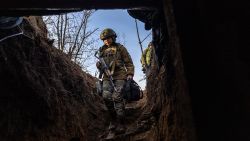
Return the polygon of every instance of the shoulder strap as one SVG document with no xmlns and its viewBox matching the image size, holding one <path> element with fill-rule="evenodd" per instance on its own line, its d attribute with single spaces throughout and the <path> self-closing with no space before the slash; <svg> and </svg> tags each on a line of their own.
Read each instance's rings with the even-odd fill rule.
<svg viewBox="0 0 250 141">
<path fill-rule="evenodd" d="M 124 46 L 119 43 L 116 43 L 117 51 L 121 51 L 121 48 Z"/>
<path fill-rule="evenodd" d="M 102 57 L 103 55 L 103 51 L 105 47 L 105 45 L 104 45 L 99 48 L 99 52 L 100 54 L 98 55 Z"/>
</svg>

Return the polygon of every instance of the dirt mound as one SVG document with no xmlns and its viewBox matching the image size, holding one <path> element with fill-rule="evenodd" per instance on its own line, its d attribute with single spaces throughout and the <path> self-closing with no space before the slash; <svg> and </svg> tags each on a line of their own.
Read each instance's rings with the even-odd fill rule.
<svg viewBox="0 0 250 141">
<path fill-rule="evenodd" d="M 1 140 L 12 141 L 16 140 L 21 141 L 35 140 L 38 141 L 68 141 L 72 139 L 77 140 L 97 140 L 96 134 L 103 131 L 106 124 L 105 117 L 105 109 L 99 96 L 93 94 L 95 78 L 86 73 L 82 72 L 81 68 L 68 59 L 66 55 L 51 46 L 51 41 L 45 37 L 47 30 L 40 17 L 30 17 L 25 19 L 20 26 L 24 31 L 25 35 L 20 35 L 0 42 L 0 101 L 0 136 Z M 16 28 L 11 30 L 4 30 L 0 32 L 1 36 L 5 36 L 17 32 Z"/>
</svg>

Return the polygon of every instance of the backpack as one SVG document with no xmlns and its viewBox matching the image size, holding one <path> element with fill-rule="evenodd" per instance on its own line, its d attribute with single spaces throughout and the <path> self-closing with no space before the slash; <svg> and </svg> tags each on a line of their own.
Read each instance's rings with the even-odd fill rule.
<svg viewBox="0 0 250 141">
<path fill-rule="evenodd" d="M 142 91 L 140 86 L 133 80 L 128 80 L 126 83 L 125 88 L 123 92 L 123 98 L 127 100 L 128 101 L 137 101 L 143 98 L 143 91 Z"/>
</svg>

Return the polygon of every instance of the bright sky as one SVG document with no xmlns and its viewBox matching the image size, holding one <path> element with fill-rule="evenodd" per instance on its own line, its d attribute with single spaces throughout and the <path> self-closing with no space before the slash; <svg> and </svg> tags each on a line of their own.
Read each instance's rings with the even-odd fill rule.
<svg viewBox="0 0 250 141">
<path fill-rule="evenodd" d="M 144 80 L 140 82 L 138 81 L 143 78 L 143 74 L 141 70 L 142 69 L 140 61 L 141 53 L 140 44 L 139 46 L 136 30 L 136 26 L 134 18 L 131 17 L 127 12 L 127 10 L 98 10 L 90 17 L 90 21 L 89 26 L 90 29 L 98 28 L 101 29 L 97 31 L 95 35 L 98 39 L 102 30 L 106 28 L 111 28 L 116 32 L 118 36 L 116 41 L 122 44 L 126 47 L 132 58 L 133 62 L 135 66 L 135 71 L 134 80 L 140 85 L 142 89 L 145 89 L 145 80 Z M 142 40 L 152 31 L 146 31 L 144 28 L 144 23 L 138 21 L 138 25 L 140 37 L 141 41 Z M 152 38 L 151 34 L 142 44 L 143 48 L 144 49 L 145 49 Z M 92 71 L 90 72 L 93 76 L 97 70 L 95 64 L 88 68 L 88 70 Z M 102 47 L 103 43 L 100 39 L 97 44 Z"/>
</svg>

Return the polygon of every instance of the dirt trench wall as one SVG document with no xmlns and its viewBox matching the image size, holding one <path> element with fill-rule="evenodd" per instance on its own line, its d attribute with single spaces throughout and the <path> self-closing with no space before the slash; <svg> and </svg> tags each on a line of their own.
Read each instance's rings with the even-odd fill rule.
<svg viewBox="0 0 250 141">
<path fill-rule="evenodd" d="M 173 0 L 173 12 L 175 16 L 177 31 L 180 41 L 180 45 L 183 58 L 184 68 L 190 95 L 195 127 L 197 134 L 198 141 L 224 140 L 229 141 L 241 141 L 250 140 L 249 128 L 250 124 L 249 120 L 250 116 L 249 108 L 250 90 L 250 82 L 249 75 L 250 69 L 249 46 L 249 31 L 250 23 L 248 17 L 250 16 L 249 7 L 250 3 L 246 1 L 241 3 L 234 1 L 229 1 L 201 0 L 199 1 Z"/>
<path fill-rule="evenodd" d="M 41 22 L 41 17 L 31 17 L 24 20 L 21 26 L 25 34 L 31 38 L 22 35 L 7 39 L 0 43 L 0 140 L 5 141 L 69 141 L 73 139 L 76 141 L 97 140 L 97 134 L 103 131 L 106 124 L 104 110 L 100 98 L 92 94 L 94 79 L 90 75 L 83 73 L 80 67 L 76 65 L 64 54 L 51 46 L 51 41 L 46 38 L 46 30 Z M 2 36 L 5 32 L 9 35 L 8 31 L 0 31 Z"/>
<path fill-rule="evenodd" d="M 148 97 L 149 101 L 148 106 L 157 120 L 157 125 L 150 131 L 149 140 L 177 141 L 188 140 L 197 140 L 201 141 L 222 140 L 233 141 L 237 140 L 241 141 L 250 140 L 249 131 L 250 123 L 248 119 L 250 118 L 249 106 L 250 92 L 250 83 L 249 74 L 250 70 L 249 45 L 249 41 L 248 36 L 250 23 L 248 18 L 250 14 L 249 9 L 250 2 L 240 3 L 228 1 L 212 1 L 208 0 L 196 1 L 175 0 L 173 1 L 165 0 L 165 6 L 164 10 L 166 23 L 163 27 L 167 27 L 167 29 L 161 28 L 163 32 L 168 33 L 168 37 L 163 40 L 163 44 L 158 49 L 158 54 L 160 67 L 159 71 L 154 71 L 148 82 Z"/>
<path fill-rule="evenodd" d="M 147 81 L 147 96 L 148 102 L 146 108 L 145 113 L 150 113 L 154 118 L 156 122 L 152 127 L 148 134 L 147 133 L 146 141 L 196 141 L 196 133 L 193 118 L 192 107 L 191 105 L 189 92 L 183 65 L 182 54 L 181 54 L 179 38 L 177 33 L 175 19 L 172 5 L 171 1 L 165 1 L 163 10 L 159 12 L 159 17 L 158 21 L 153 26 L 153 41 L 155 45 L 156 61 L 153 65 Z"/>
</svg>

